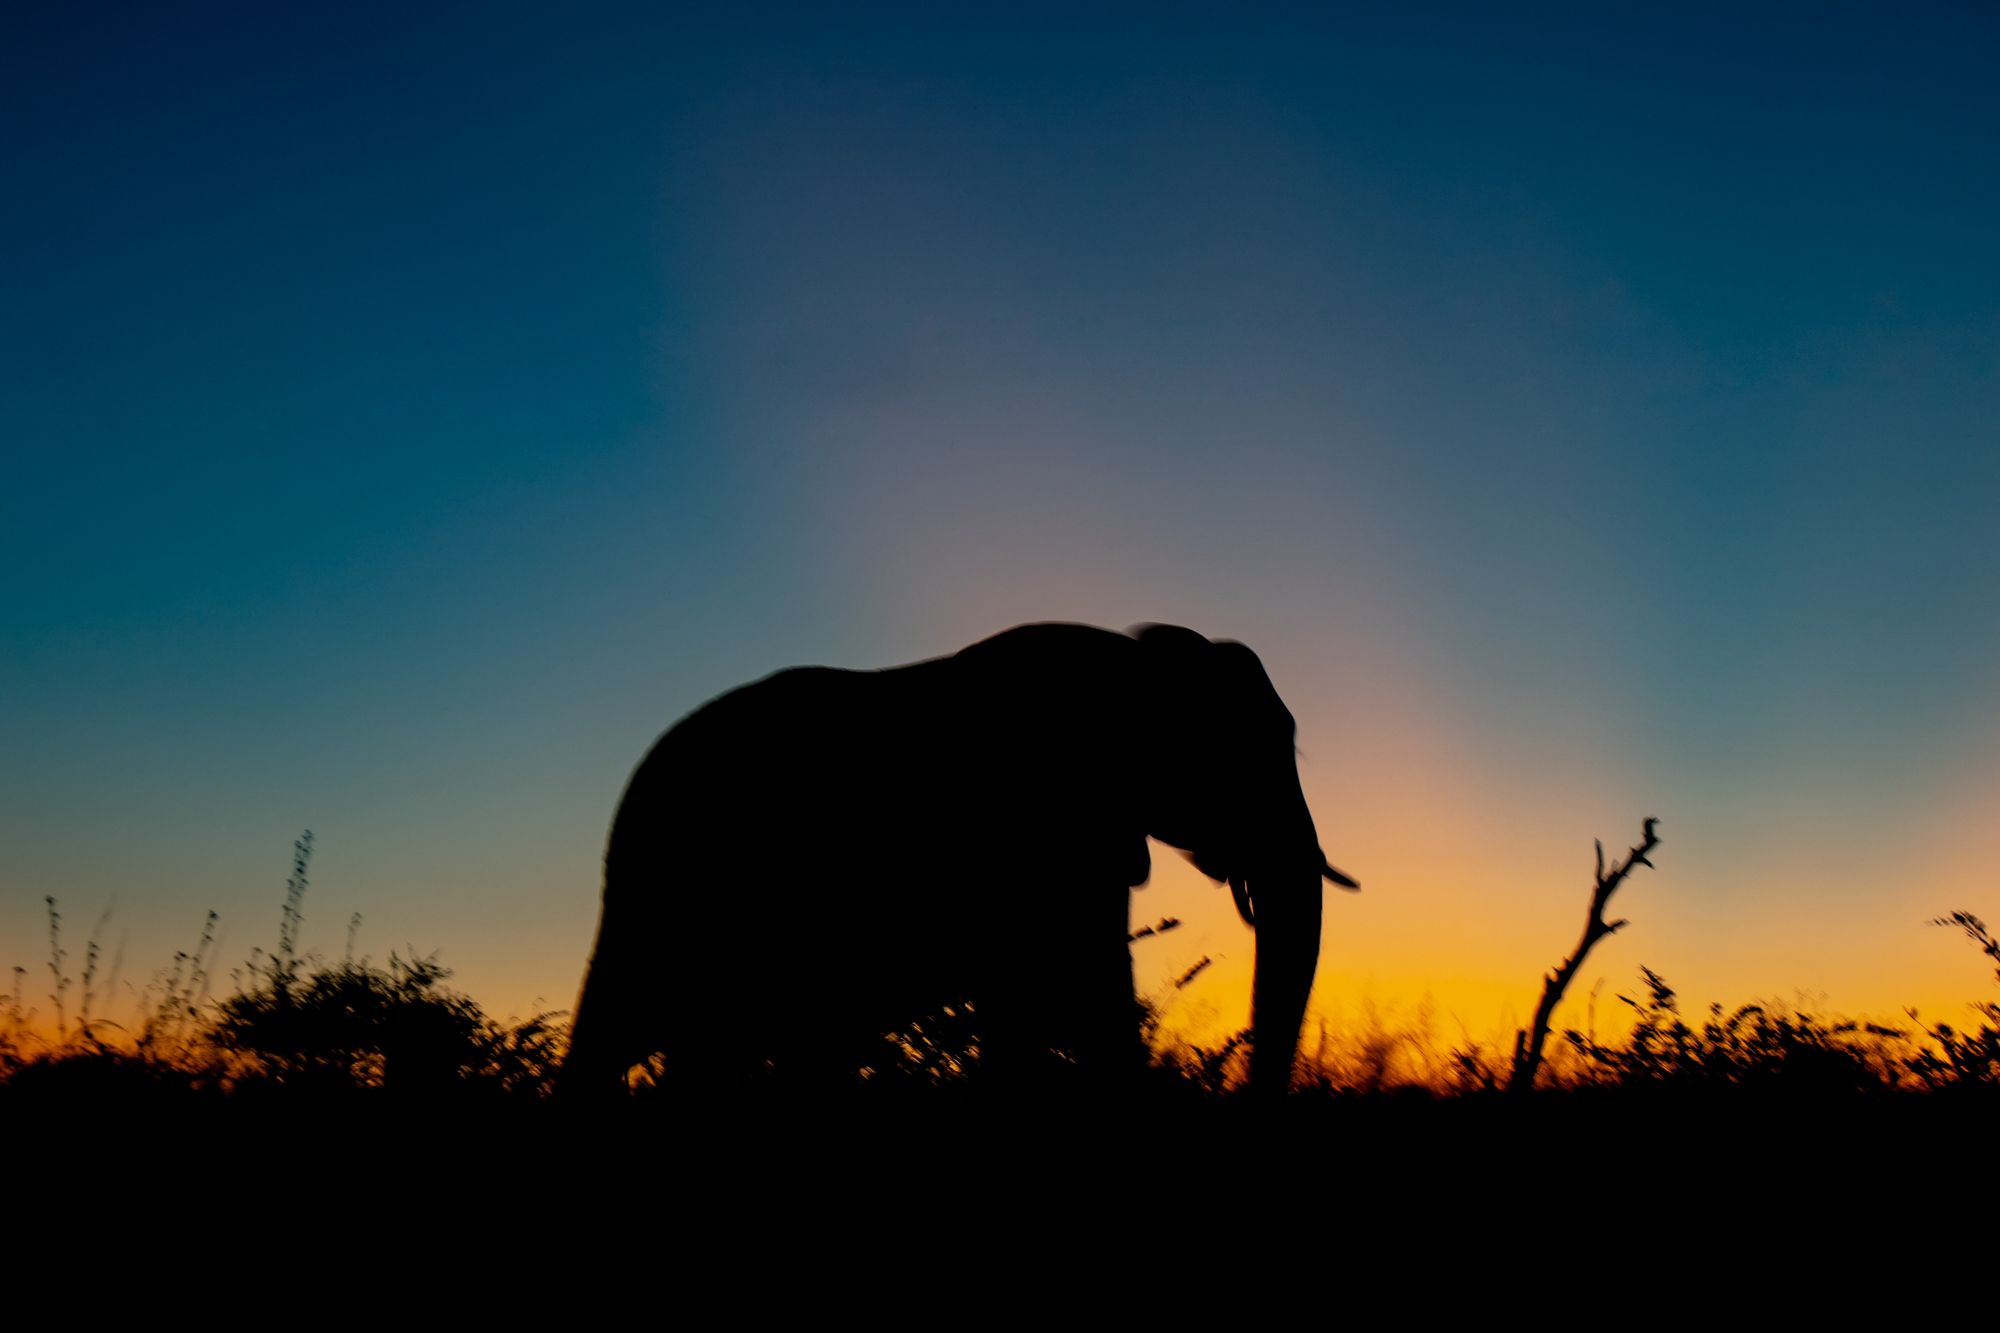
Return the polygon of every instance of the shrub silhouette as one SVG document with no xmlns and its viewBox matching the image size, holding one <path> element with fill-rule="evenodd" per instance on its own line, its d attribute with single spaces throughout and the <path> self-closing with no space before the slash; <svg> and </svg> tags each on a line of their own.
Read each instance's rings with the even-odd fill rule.
<svg viewBox="0 0 2000 1333">
<path fill-rule="evenodd" d="M 1618 997 L 1635 1011 L 1636 1023 L 1621 1045 L 1608 1045 L 1575 1030 L 1565 1031 L 1565 1040 L 1585 1058 L 1585 1082 L 1631 1089 L 1707 1090 L 1737 1088 L 1759 1092 L 1822 1096 L 1893 1091 L 1902 1081 L 1908 1031 L 1862 1020 L 1832 1019 L 1806 1012 L 1748 1003 L 1728 1012 L 1719 1004 L 1710 1005 L 1708 1018 L 1696 1027 L 1683 1017 L 1676 992 L 1660 975 L 1643 966 L 1644 998 Z"/>
<path fill-rule="evenodd" d="M 1975 1006 L 1985 1019 L 1976 1032 L 1962 1032 L 1945 1023 L 1926 1026 L 1925 1030 L 1939 1049 L 1921 1051 L 1907 1061 L 1911 1072 L 1928 1088 L 1978 1086 L 2000 1087 L 2000 1004 L 1984 1003 Z"/>
<path fill-rule="evenodd" d="M 23 997 L 26 970 L 15 966 L 13 993 L 0 999 L 0 1081 L 12 1096 L 77 1105 L 138 1092 L 244 1093 L 285 1089 L 289 1095 L 395 1094 L 398 1098 L 475 1094 L 534 1100 L 549 1093 L 567 1032 L 559 1014 L 543 1013 L 522 1021 L 492 1021 L 472 998 L 446 985 L 451 973 L 434 958 L 392 955 L 386 967 L 352 959 L 352 922 L 348 958 L 331 966 L 298 949 L 313 838 L 309 831 L 296 840 L 277 944 L 235 973 L 237 990 L 219 1001 L 208 993 L 220 918 L 210 911 L 193 951 L 179 951 L 139 997 L 139 1020 L 130 1027 L 92 1016 L 100 951 L 96 932 L 86 946 L 81 1009 L 72 1016 L 66 1002 L 72 987 L 56 902 L 48 899 L 50 995 L 55 1023 L 54 1035 L 38 1030 Z"/>
<path fill-rule="evenodd" d="M 261 975 L 257 985 L 221 1001 L 206 1037 L 235 1063 L 234 1075 L 314 1088 L 380 1088 L 403 1093 L 433 1093 L 478 1076 L 486 1068 L 493 1033 L 475 1001 L 442 985 L 449 973 L 432 958 L 408 960 L 393 954 L 386 968 L 348 961 L 309 972 L 275 968 Z"/>
<path fill-rule="evenodd" d="M 0 994 L 0 1091 L 13 1106 L 129 1106 L 136 1096 L 203 1106 L 217 1099 L 284 1097 L 286 1106 L 472 1097 L 532 1105 L 551 1093 L 568 1032 L 561 1013 L 497 1022 L 458 989 L 436 957 L 391 956 L 385 966 L 351 956 L 332 965 L 299 951 L 298 935 L 311 841 L 297 842 L 277 947 L 254 955 L 226 999 L 209 996 L 218 918 L 210 912 L 192 951 L 177 953 L 140 998 L 138 1020 L 127 1028 L 92 1009 L 99 990 L 96 931 L 80 952 L 81 975 L 70 978 L 60 916 L 49 902 L 50 1012 L 39 1027 L 25 997 L 29 969 L 13 966 L 11 993 Z M 1832 1100 L 2000 1089 L 2000 1002 L 1975 1003 L 1970 1026 L 1925 1021 L 1912 1009 L 1906 1026 L 1832 1017 L 1778 1005 L 1709 1006 L 1705 1019 L 1689 1019 L 1666 978 L 1642 967 L 1643 991 L 1623 999 L 1635 1021 L 1616 1041 L 1573 1030 L 1562 1033 L 1536 1093 L 1699 1094 Z M 1400 1026 L 1365 1005 L 1360 1023 L 1323 1025 L 1317 1046 L 1305 1050 L 1299 1087 L 1304 1095 L 1343 1099 L 1405 1093 L 1475 1102 L 1507 1085 L 1510 1068 L 1503 1048 L 1471 1041 L 1444 1051 L 1433 1039 L 1428 1005 Z M 866 1082 L 913 1093 L 978 1085 L 979 1016 L 970 1005 L 939 1006 L 883 1037 Z M 1141 1005 L 1140 1029 L 1152 1051 L 1149 1096 L 1196 1101 L 1232 1095 L 1245 1081 L 1246 1030 L 1200 1046 L 1174 1036 L 1164 1022 L 1178 995 L 1210 965 L 1203 957 Z M 1959 910 L 1933 923 L 1960 931 L 2000 968 L 2000 942 L 1977 916 Z M 1134 935 L 1140 942 L 1179 923 L 1167 922 Z"/>
<path fill-rule="evenodd" d="M 1915 1009 L 1907 1011 L 1912 1021 L 1922 1026 L 1937 1048 L 1921 1050 L 1907 1061 L 1908 1068 L 1927 1089 L 1977 1086 L 2000 1087 L 2000 1004 L 1988 1001 L 1971 1006 L 1982 1018 L 1978 1030 L 1965 1033 L 1945 1023 L 1925 1024 Z M 2000 980 L 2000 942 L 1978 916 L 1960 909 L 1932 920 L 1931 925 L 1958 929 L 1995 964 L 1996 980 Z"/>
</svg>

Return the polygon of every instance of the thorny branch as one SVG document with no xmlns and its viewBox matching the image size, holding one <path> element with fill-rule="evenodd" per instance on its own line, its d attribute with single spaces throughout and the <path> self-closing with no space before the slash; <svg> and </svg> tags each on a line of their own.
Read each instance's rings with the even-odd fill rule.
<svg viewBox="0 0 2000 1333">
<path fill-rule="evenodd" d="M 1509 1089 L 1522 1094 L 1531 1089 L 1541 1064 L 1553 1014 L 1583 960 L 1598 941 L 1630 923 L 1623 918 L 1607 922 L 1603 912 L 1611 896 L 1636 866 L 1653 867 L 1649 855 L 1658 846 L 1657 817 L 1647 817 L 1643 822 L 1643 841 L 1629 851 L 1625 859 L 1607 873 L 1602 841 L 1596 841 L 1596 876 L 1589 912 L 1580 942 L 1567 959 L 1547 976 L 1531 1029 L 1517 1032 Z"/>
</svg>

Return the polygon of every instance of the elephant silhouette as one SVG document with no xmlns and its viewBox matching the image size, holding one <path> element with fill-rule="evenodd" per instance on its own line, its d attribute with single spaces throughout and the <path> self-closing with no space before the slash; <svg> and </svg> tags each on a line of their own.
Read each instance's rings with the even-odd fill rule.
<svg viewBox="0 0 2000 1333">
<path fill-rule="evenodd" d="M 1183 852 L 1209 878 L 1227 885 L 1256 938 L 1250 1084 L 1271 1092 L 1287 1088 L 1321 942 L 1321 880 L 1358 887 L 1326 862 L 1297 776 L 1294 721 L 1251 649 L 1164 624 L 1119 631 L 1053 623 L 1017 626 L 948 656 L 880 670 L 789 668 L 715 698 L 666 731 L 633 773 L 608 835 L 600 927 L 575 1012 L 562 1088 L 607 1093 L 622 1089 L 633 1066 L 660 1056 L 662 1077 L 695 1090 L 767 1078 L 820 1088 L 854 1077 L 885 1033 L 944 1004 L 969 1006 L 983 1075 L 1063 1069 L 1114 1080 L 1143 1061 L 1128 936 L 1130 891 L 1150 877 L 1148 835 Z"/>
</svg>

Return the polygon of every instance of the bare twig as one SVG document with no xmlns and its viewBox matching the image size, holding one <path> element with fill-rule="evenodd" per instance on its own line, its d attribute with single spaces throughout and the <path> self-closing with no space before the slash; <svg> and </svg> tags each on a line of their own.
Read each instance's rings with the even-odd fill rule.
<svg viewBox="0 0 2000 1333">
<path fill-rule="evenodd" d="M 1657 818 L 1647 817 L 1643 822 L 1643 841 L 1629 851 L 1624 861 L 1607 872 L 1601 840 L 1597 841 L 1595 886 L 1584 931 L 1577 947 L 1565 961 L 1546 977 L 1531 1029 L 1516 1033 L 1513 1065 L 1509 1083 L 1510 1091 L 1523 1093 L 1533 1088 L 1554 1013 L 1582 961 L 1599 940 L 1630 924 L 1625 918 L 1607 922 L 1603 912 L 1611 896 L 1635 866 L 1653 866 L 1648 856 L 1658 845 Z"/>
<path fill-rule="evenodd" d="M 1969 912 L 1961 910 L 1930 921 L 1930 925 L 1961 929 L 1996 965 L 1996 978 L 2000 978 L 2000 939 L 1996 939 L 1982 920 Z"/>
</svg>

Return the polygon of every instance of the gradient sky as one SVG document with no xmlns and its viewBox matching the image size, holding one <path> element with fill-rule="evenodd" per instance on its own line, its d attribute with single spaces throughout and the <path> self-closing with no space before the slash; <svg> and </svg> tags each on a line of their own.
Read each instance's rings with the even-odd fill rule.
<svg viewBox="0 0 2000 1333">
<path fill-rule="evenodd" d="M 1839 1011 L 1947 1010 L 1991 992 L 1984 960 L 1926 919 L 1957 907 L 2000 918 L 2000 439 L 1999 13 L 1983 7 L 1443 8 L 1230 7 L 817 9 L 483 5 L 415 6 L 16 6 L 0 30 L 6 208 L 0 210 L 0 965 L 29 966 L 28 1000 L 45 1004 L 42 897 L 60 898 L 74 955 L 102 912 L 126 982 L 141 983 L 221 911 L 224 967 L 274 938 L 293 836 L 319 837 L 304 944 L 336 956 L 356 910 L 362 951 L 433 950 L 496 1013 L 569 1004 L 591 940 L 604 831 L 628 772 L 660 729 L 719 690 L 793 662 L 869 667 L 934 656 L 1021 620 L 1174 621 L 1252 644 L 1298 716 L 1304 779 L 1329 852 L 1367 891 L 1331 897 L 1318 1003 L 1334 1017 L 1434 998 L 1447 1037 L 1518 1022 L 1580 926 L 1595 835 L 1621 851 L 1656 814 L 1665 842 L 1577 986 L 1629 991 L 1643 961 L 1696 1001 L 1811 996 Z M 1186 1024 L 1242 1022 L 1251 946 L 1222 893 L 1162 856 L 1133 914 L 1190 921 L 1137 953 L 1146 989 L 1208 952 L 1221 960 L 1177 1005 Z M 788 858 L 802 899 L 816 893 L 812 851 Z"/>
</svg>

